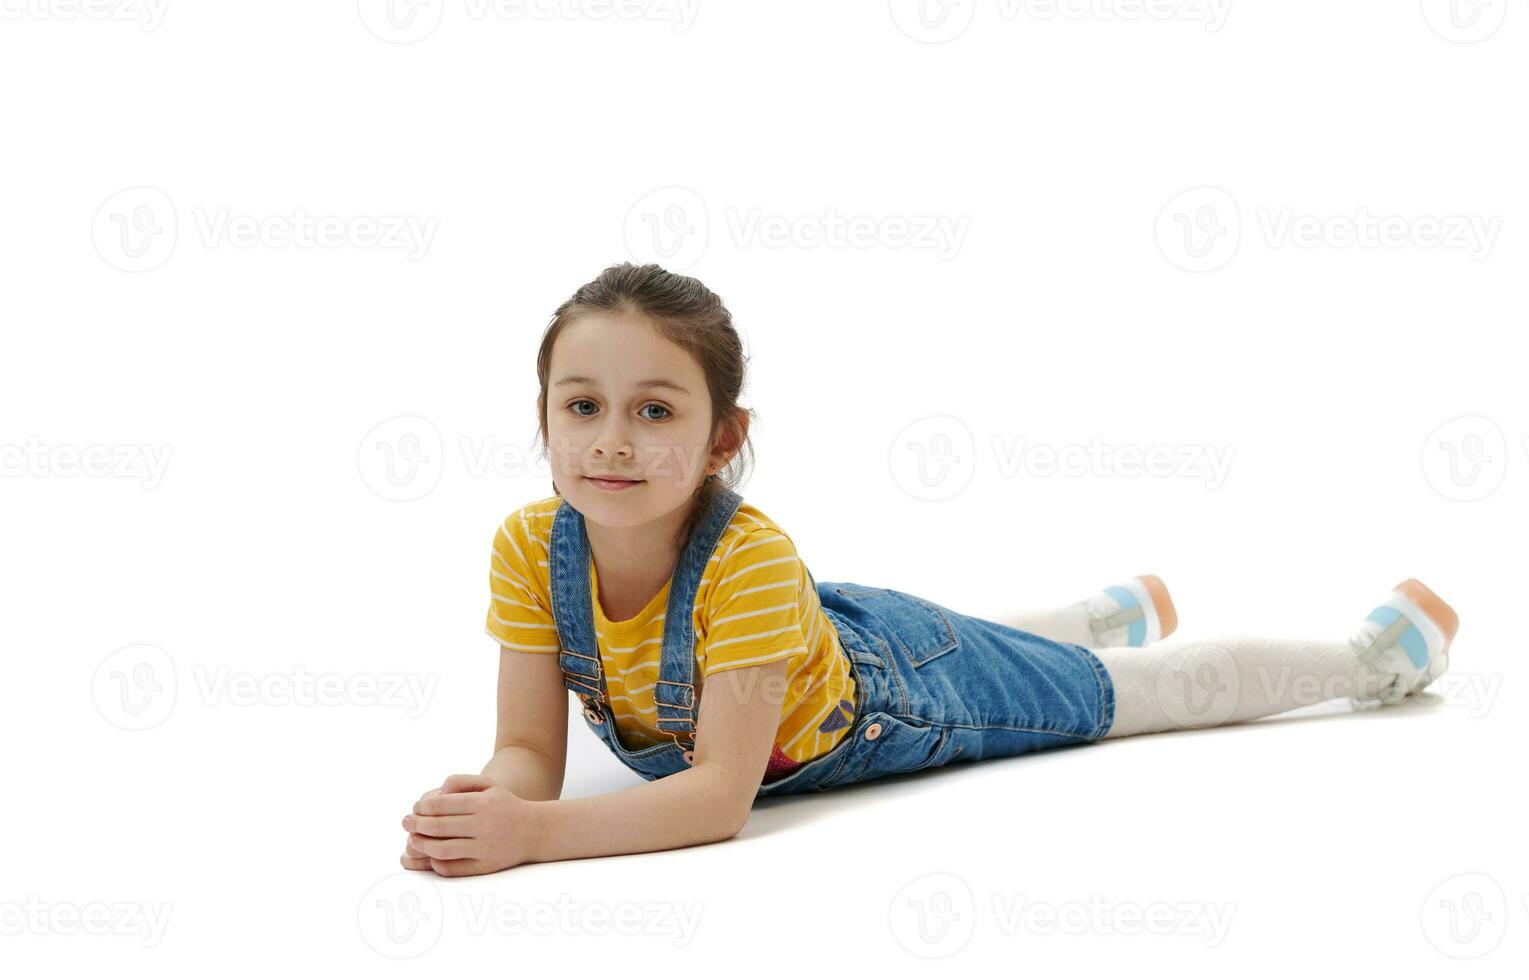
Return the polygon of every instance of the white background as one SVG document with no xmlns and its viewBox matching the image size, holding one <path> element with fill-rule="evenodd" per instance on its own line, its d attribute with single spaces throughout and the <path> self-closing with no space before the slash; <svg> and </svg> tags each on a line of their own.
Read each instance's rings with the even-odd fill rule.
<svg viewBox="0 0 1529 980">
<path fill-rule="evenodd" d="M 1480 976 L 1507 976 L 1529 959 L 1529 867 L 1522 839 L 1523 569 L 1529 490 L 1529 403 L 1522 390 L 1529 210 L 1522 122 L 1529 5 L 1211 1 L 932 4 L 772 2 L 638 7 L 630 18 L 593 3 L 492 8 L 461 0 L 384 10 L 381 2 L 132 5 L 0 0 L 3 359 L 0 502 L 4 871 L 0 878 L 0 951 L 7 967 L 154 976 L 403 971 L 609 969 L 636 976 L 1163 972 L 1199 977 L 1356 969 L 1431 976 L 1468 956 Z M 1342 701 L 1234 728 L 1153 736 L 962 766 L 817 795 L 761 802 L 736 840 L 682 851 L 530 866 L 476 879 L 400 873 L 401 815 L 450 772 L 479 772 L 492 748 L 496 646 L 484 633 L 490 540 L 502 517 L 551 488 L 534 448 L 535 348 L 552 309 L 610 262 L 656 260 L 700 278 L 725 298 L 748 345 L 758 464 L 742 492 L 790 533 L 817 579 L 896 587 L 978 614 L 1067 601 L 1148 570 L 1174 590 L 1185 634 L 1345 635 L 1403 577 L 1423 578 L 1463 617 L 1441 703 L 1353 713 Z M 1072 931 L 1002 917 L 1019 899 L 1061 913 L 1094 900 L 1113 916 L 1172 905 L 1189 924 L 1159 934 L 1095 919 Z M 567 796 L 636 784 L 573 715 Z M 287 685 L 318 677 L 355 684 L 413 681 L 426 694 L 387 698 L 356 686 L 334 703 L 304 703 Z M 433 231 L 407 249 L 365 235 L 398 219 Z M 1043 452 L 1103 448 L 1080 472 L 1046 471 Z M 131 931 L 68 924 L 100 907 L 125 909 Z M 549 932 L 513 924 L 562 900 L 571 912 Z M 596 916 L 661 913 L 636 935 L 616 934 Z M 1156 475 L 1120 470 L 1149 449 L 1179 460 Z M 338 247 L 297 237 L 318 216 L 342 229 Z M 387 477 L 387 451 L 418 464 L 401 484 Z M 1203 934 L 1208 909 L 1232 910 L 1224 935 Z M 870 231 L 846 241 L 829 226 L 852 215 Z M 1211 452 L 1231 455 L 1219 479 L 1198 468 Z M 905 238 L 930 220 L 963 235 Z"/>
</svg>

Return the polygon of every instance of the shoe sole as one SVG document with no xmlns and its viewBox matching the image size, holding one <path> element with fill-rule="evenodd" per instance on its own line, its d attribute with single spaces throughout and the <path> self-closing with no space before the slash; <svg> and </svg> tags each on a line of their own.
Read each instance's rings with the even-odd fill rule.
<svg viewBox="0 0 1529 980">
<path fill-rule="evenodd" d="M 1165 585 L 1160 578 L 1154 575 L 1140 575 L 1135 577 L 1144 585 L 1156 608 L 1160 625 L 1161 637 L 1165 638 L 1174 632 L 1178 624 L 1176 609 Z"/>
<path fill-rule="evenodd" d="M 1429 618 L 1444 636 L 1446 652 L 1458 630 L 1459 622 L 1458 614 L 1434 592 L 1416 578 L 1410 578 L 1395 586 L 1394 591 L 1404 596 Z"/>
</svg>

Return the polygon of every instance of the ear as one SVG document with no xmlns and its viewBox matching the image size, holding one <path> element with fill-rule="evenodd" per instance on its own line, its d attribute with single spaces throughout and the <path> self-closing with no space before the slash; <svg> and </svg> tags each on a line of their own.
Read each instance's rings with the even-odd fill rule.
<svg viewBox="0 0 1529 980">
<path fill-rule="evenodd" d="M 717 441 L 709 458 L 708 466 L 720 470 L 740 449 L 747 435 L 750 420 L 747 411 L 740 407 L 734 414 L 732 419 L 720 423 L 721 430 L 718 434 Z"/>
</svg>

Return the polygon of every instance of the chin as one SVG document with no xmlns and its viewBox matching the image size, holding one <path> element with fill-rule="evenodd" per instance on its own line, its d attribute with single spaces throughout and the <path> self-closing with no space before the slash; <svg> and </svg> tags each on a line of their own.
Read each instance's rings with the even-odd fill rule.
<svg viewBox="0 0 1529 980">
<path fill-rule="evenodd" d="M 592 486 L 581 476 L 573 481 L 575 485 L 573 489 L 564 491 L 563 496 L 580 513 L 601 523 L 612 526 L 637 524 L 643 521 L 637 517 L 640 511 L 645 513 L 650 507 L 639 505 L 636 501 L 625 498 L 634 493 L 636 489 L 615 493 L 600 490 Z"/>
</svg>

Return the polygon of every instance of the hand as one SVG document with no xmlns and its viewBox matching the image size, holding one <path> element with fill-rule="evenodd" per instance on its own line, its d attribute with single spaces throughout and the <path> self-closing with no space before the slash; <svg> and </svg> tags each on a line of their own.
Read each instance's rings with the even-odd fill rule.
<svg viewBox="0 0 1529 980">
<path fill-rule="evenodd" d="M 406 839 L 405 850 L 400 860 L 403 867 L 409 870 L 427 871 L 431 869 L 428 856 L 415 849 Z M 427 791 L 419 797 L 417 803 L 433 797 L 442 792 L 441 786 Z"/>
<path fill-rule="evenodd" d="M 404 828 L 410 831 L 408 846 L 428 860 L 431 869 L 444 876 L 487 874 L 529 862 L 538 832 L 535 804 L 519 797 L 503 785 L 484 775 L 457 775 L 449 776 L 438 792 L 416 802 L 414 812 L 403 819 Z"/>
</svg>

